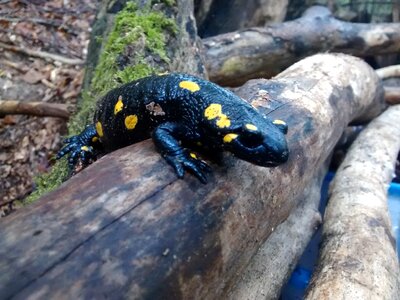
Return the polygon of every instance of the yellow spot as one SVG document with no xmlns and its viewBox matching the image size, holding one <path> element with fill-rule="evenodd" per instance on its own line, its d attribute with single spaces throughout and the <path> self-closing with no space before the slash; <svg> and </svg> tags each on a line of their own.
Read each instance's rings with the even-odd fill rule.
<svg viewBox="0 0 400 300">
<path fill-rule="evenodd" d="M 192 158 L 197 159 L 197 158 L 196 154 L 191 152 L 190 155 Z"/>
<path fill-rule="evenodd" d="M 230 143 L 232 140 L 237 138 L 238 136 L 238 134 L 230 133 L 228 134 L 227 134 L 223 137 L 223 141 L 226 143 Z"/>
<path fill-rule="evenodd" d="M 196 83 L 191 81 L 182 81 L 179 83 L 179 87 L 185 89 L 186 89 L 192 92 L 195 92 L 200 90 L 200 86 Z"/>
<path fill-rule="evenodd" d="M 197 147 L 198 146 L 202 146 L 202 144 L 199 140 L 198 142 L 196 142 Z"/>
<path fill-rule="evenodd" d="M 97 136 L 96 136 L 92 138 L 92 142 L 97 142 L 99 140 Z"/>
<path fill-rule="evenodd" d="M 218 104 L 212 103 L 214 104 L 210 104 L 206 109 L 204 113 L 205 117 L 209 120 L 215 119 L 216 118 L 220 116 L 221 116 L 222 112 L 222 106 L 219 104 Z"/>
<path fill-rule="evenodd" d="M 86 151 L 90 151 L 89 150 L 88 146 L 82 146 L 81 149 L 82 150 L 88 152 Z"/>
<path fill-rule="evenodd" d="M 131 130 L 135 128 L 138 121 L 138 117 L 135 115 L 130 115 L 125 118 L 125 125 L 128 130 Z"/>
<path fill-rule="evenodd" d="M 216 125 L 220 128 L 230 127 L 231 123 L 231 122 L 227 115 L 222 113 L 222 108 L 221 104 L 218 104 L 214 103 L 212 104 L 211 104 L 205 109 L 204 114 L 205 116 L 208 120 L 217 119 Z"/>
<path fill-rule="evenodd" d="M 219 128 L 223 128 L 228 127 L 231 125 L 231 121 L 229 119 L 225 114 L 221 114 L 220 118 L 219 119 L 216 123 L 216 124 Z"/>
<path fill-rule="evenodd" d="M 118 99 L 117 103 L 115 104 L 114 111 L 114 115 L 115 115 L 122 110 L 124 105 L 122 101 L 122 96 L 119 96 Z"/>
<path fill-rule="evenodd" d="M 283 121 L 279 119 L 277 119 L 273 121 L 273 124 L 280 125 L 285 125 L 287 124 Z"/>
<path fill-rule="evenodd" d="M 99 122 L 97 122 L 96 125 L 96 130 L 99 137 L 103 137 L 103 133 L 102 124 Z"/>
<path fill-rule="evenodd" d="M 259 129 L 254 125 L 252 124 L 246 124 L 245 126 L 248 130 L 255 131 Z"/>
</svg>

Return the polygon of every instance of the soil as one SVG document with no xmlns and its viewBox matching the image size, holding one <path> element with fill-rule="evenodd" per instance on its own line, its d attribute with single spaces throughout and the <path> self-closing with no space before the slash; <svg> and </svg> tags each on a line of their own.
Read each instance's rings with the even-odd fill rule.
<svg viewBox="0 0 400 300">
<path fill-rule="evenodd" d="M 41 101 L 56 103 L 76 104 L 80 92 L 84 71 L 84 64 L 66 64 L 52 59 L 46 54 L 54 54 L 71 59 L 85 60 L 90 34 L 90 27 L 94 18 L 98 1 L 88 0 L 55 0 L 51 1 L 35 0 L 12 1 L 2 0 L 0 7 L 0 100 Z M 66 120 L 47 117 L 34 117 L 18 115 L 0 115 L 0 216 L 4 216 L 14 211 L 23 204 L 23 200 L 34 188 L 34 177 L 48 171 L 52 166 L 54 155 L 60 147 L 63 137 L 66 132 Z M 32 50 L 44 54 L 44 59 L 26 53 L 25 49 Z M 19 47 L 17 51 L 6 50 L 8 45 Z"/>
</svg>

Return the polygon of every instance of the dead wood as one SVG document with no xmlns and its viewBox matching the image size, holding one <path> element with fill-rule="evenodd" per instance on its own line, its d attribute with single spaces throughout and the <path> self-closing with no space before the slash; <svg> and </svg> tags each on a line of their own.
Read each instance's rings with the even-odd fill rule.
<svg viewBox="0 0 400 300">
<path fill-rule="evenodd" d="M 394 240 L 392 235 L 387 203 L 387 187 L 392 179 L 396 161 L 400 148 L 400 125 L 398 121 L 400 117 L 400 106 L 396 105 L 390 108 L 372 122 L 359 136 L 353 144 L 336 174 L 330 189 L 330 197 L 325 215 L 323 227 L 323 240 L 319 263 L 306 299 L 399 299 L 400 291 L 400 275 Z"/>
<path fill-rule="evenodd" d="M 385 79 L 393 77 L 400 77 L 400 65 L 394 65 L 390 66 L 378 69 L 376 71 L 378 75 L 381 79 Z"/>
<path fill-rule="evenodd" d="M 271 81 L 253 79 L 236 92 L 271 117 L 285 120 L 290 128 L 287 137 L 291 153 L 289 162 L 277 168 L 263 168 L 229 157 L 225 157 L 223 166 L 212 165 L 214 172 L 205 186 L 188 173 L 181 181 L 155 150 L 151 141 L 146 141 L 118 150 L 103 157 L 30 207 L 0 221 L 0 298 L 38 296 L 45 298 L 89 298 L 206 299 L 224 297 L 257 250 L 277 226 L 284 221 L 298 204 L 298 198 L 326 160 L 347 124 L 352 120 L 362 120 L 375 116 L 383 107 L 383 94 L 377 74 L 360 59 L 340 54 L 315 55 L 297 63 Z"/>
<path fill-rule="evenodd" d="M 400 23 L 365 24 L 345 22 L 335 19 L 325 7 L 316 6 L 309 9 L 305 12 L 304 16 L 296 20 L 264 27 L 256 27 L 245 30 L 224 34 L 209 38 L 203 40 L 206 65 L 210 79 L 224 85 L 238 85 L 251 78 L 263 77 L 268 78 L 275 75 L 293 63 L 306 56 L 319 52 L 341 52 L 361 56 L 391 53 L 398 53 L 400 49 Z"/>
<path fill-rule="evenodd" d="M 299 200 L 299 204 L 285 221 L 276 228 L 272 228 L 272 233 L 260 248 L 247 267 L 242 273 L 236 285 L 229 293 L 229 299 L 279 299 L 281 288 L 288 279 L 311 238 L 321 223 L 321 216 L 318 210 L 321 197 L 321 189 L 322 181 L 328 169 L 327 162 L 316 175 L 310 183 L 304 190 Z M 279 269 L 279 273 L 274 271 Z"/>
<path fill-rule="evenodd" d="M 0 116 L 11 114 L 18 114 L 38 116 L 44 116 L 57 117 L 67 119 L 69 118 L 72 111 L 71 107 L 65 104 L 52 103 L 42 102 L 27 102 L 12 100 L 0 100 Z"/>
<path fill-rule="evenodd" d="M 75 65 L 79 65 L 84 64 L 84 61 L 80 59 L 69 58 L 56 54 L 46 52 L 37 50 L 28 49 L 0 42 L 0 48 L 10 51 L 21 53 L 25 55 L 42 58 L 47 60 L 56 61 L 65 64 Z"/>
</svg>

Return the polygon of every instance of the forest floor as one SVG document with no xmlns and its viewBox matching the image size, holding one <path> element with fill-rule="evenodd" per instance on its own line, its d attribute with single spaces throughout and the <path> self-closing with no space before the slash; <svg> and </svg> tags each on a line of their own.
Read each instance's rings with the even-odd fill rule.
<svg viewBox="0 0 400 300">
<path fill-rule="evenodd" d="M 90 36 L 90 27 L 95 17 L 97 1 L 89 0 L 28 0 L 12 1 L 0 0 L 0 100 L 41 101 L 52 103 L 65 103 L 75 106 L 80 92 L 84 71 L 84 63 Z M 60 147 L 63 137 L 66 132 L 66 120 L 47 117 L 36 117 L 21 115 L 2 115 L 0 119 L 0 217 L 7 215 L 22 205 L 21 200 L 34 189 L 34 177 L 49 170 L 54 160 L 55 153 Z M 68 59 L 78 60 L 82 62 L 68 64 L 52 59 L 50 54 L 55 54 Z M 16 46 L 17 49 L 9 50 L 10 46 Z M 43 58 L 36 56 L 38 52 Z"/>
</svg>

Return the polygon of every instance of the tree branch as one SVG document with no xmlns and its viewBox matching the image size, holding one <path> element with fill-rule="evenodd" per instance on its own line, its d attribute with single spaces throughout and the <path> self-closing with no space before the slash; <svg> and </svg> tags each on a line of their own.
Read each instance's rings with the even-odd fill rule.
<svg viewBox="0 0 400 300">
<path fill-rule="evenodd" d="M 75 59 L 69 58 L 55 54 L 50 53 L 46 52 L 28 49 L 22 48 L 17 46 L 11 45 L 1 42 L 0 43 L 0 47 L 6 50 L 17 52 L 30 56 L 42 58 L 48 60 L 56 61 L 60 62 L 64 64 L 77 65 L 84 64 L 84 60 L 79 59 Z"/>
<path fill-rule="evenodd" d="M 396 253 L 394 241 L 391 231 L 387 202 L 387 188 L 393 176 L 394 168 L 400 148 L 400 122 L 400 106 L 396 105 L 390 108 L 366 127 L 352 145 L 338 171 L 330 189 L 330 196 L 324 219 L 322 248 L 320 254 L 320 259 L 306 299 L 397 299 L 400 294 L 400 281 L 399 264 Z"/>
<path fill-rule="evenodd" d="M 279 24 L 252 28 L 220 35 L 204 39 L 204 54 L 210 79 L 224 85 L 238 85 L 249 79 L 261 77 L 270 78 L 297 61 L 309 55 L 319 52 L 339 52 L 362 56 L 390 53 L 398 53 L 400 49 L 400 23 L 364 24 L 344 22 L 335 19 L 325 7 L 310 7 L 300 19 Z"/>
<path fill-rule="evenodd" d="M 72 111 L 71 107 L 65 104 L 52 103 L 42 102 L 25 102 L 13 100 L 0 100 L 0 115 L 14 114 L 18 114 L 38 116 L 42 116 L 57 117 L 67 119 L 69 118 Z"/>
</svg>

